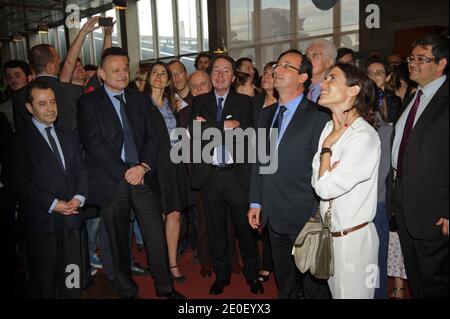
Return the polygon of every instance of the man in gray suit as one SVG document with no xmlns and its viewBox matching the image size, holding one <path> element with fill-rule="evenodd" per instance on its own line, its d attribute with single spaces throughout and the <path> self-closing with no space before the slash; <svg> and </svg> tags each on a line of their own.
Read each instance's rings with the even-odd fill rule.
<svg viewBox="0 0 450 319">
<path fill-rule="evenodd" d="M 278 128 L 278 137 L 276 141 L 278 156 L 278 170 L 272 174 L 260 174 L 260 168 L 264 166 L 260 163 L 253 165 L 250 189 L 248 220 L 252 228 L 267 227 L 271 244 L 274 269 L 279 291 L 278 298 L 298 298 L 300 291 L 298 272 L 291 254 L 292 248 L 296 237 L 306 222 L 314 213 L 318 203 L 311 185 L 312 165 L 312 160 L 317 150 L 319 137 L 329 117 L 326 113 L 318 110 L 318 105 L 312 102 L 305 97 L 310 83 L 312 68 L 310 60 L 298 50 L 290 50 L 281 54 L 275 66 L 275 74 L 274 87 L 278 90 L 280 97 L 279 102 L 262 110 L 258 127 L 267 129 Z M 328 289 L 325 281 L 316 280 L 308 272 L 303 278 L 304 293 L 306 298 L 328 298 Z"/>
</svg>

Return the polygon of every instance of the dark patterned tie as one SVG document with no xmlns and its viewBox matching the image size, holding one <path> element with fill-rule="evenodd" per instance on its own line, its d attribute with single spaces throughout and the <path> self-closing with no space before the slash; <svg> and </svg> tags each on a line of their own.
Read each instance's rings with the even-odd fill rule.
<svg viewBox="0 0 450 319">
<path fill-rule="evenodd" d="M 134 165 L 134 164 L 138 163 L 138 159 L 137 150 L 134 139 L 132 129 L 129 123 L 125 110 L 125 103 L 123 98 L 123 94 L 113 96 L 120 102 L 120 111 L 122 122 L 124 140 L 125 162 L 130 165 Z"/>
<path fill-rule="evenodd" d="M 420 98 L 423 93 L 420 89 L 417 93 L 416 99 L 409 112 L 404 129 L 399 150 L 397 164 L 397 176 L 401 178 L 403 171 L 403 160 L 407 145 L 410 135 L 412 131 L 415 119 L 416 114 L 420 103 Z"/>
<path fill-rule="evenodd" d="M 279 131 L 278 133 L 280 134 L 280 132 L 282 125 L 283 116 L 284 112 L 288 109 L 285 106 L 281 105 L 279 107 L 279 111 L 277 117 L 274 122 L 272 128 L 276 128 L 280 130 Z"/>
<path fill-rule="evenodd" d="M 65 169 L 64 166 L 62 159 L 56 144 L 55 140 L 51 134 L 52 126 L 49 126 L 45 128 L 48 137 L 49 143 L 50 141 L 51 148 L 58 162 L 61 166 L 63 170 Z"/>
</svg>

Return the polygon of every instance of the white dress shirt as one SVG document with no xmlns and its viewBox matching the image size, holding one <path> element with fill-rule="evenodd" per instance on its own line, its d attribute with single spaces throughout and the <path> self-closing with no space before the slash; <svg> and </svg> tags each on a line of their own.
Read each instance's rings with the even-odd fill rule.
<svg viewBox="0 0 450 319">
<path fill-rule="evenodd" d="M 413 128 L 429 103 L 432 99 L 437 91 L 442 85 L 446 81 L 446 76 L 442 76 L 437 79 L 431 82 L 424 87 L 418 87 L 414 97 L 400 117 L 395 127 L 395 135 L 392 148 L 392 167 L 396 170 L 397 166 L 398 155 L 403 134 L 404 129 L 408 115 L 417 97 L 417 94 L 420 89 L 423 93 L 421 97 L 420 96 L 420 101 L 414 121 Z"/>
</svg>

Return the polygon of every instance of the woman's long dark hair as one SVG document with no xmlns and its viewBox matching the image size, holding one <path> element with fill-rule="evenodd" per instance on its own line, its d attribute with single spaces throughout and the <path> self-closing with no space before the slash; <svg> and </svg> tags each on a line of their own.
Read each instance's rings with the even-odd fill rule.
<svg viewBox="0 0 450 319">
<path fill-rule="evenodd" d="M 150 98 L 152 95 L 152 88 L 150 84 L 150 79 L 153 68 L 157 65 L 159 65 L 163 66 L 168 75 L 168 80 L 170 84 L 171 76 L 171 74 L 166 64 L 160 61 L 158 61 L 150 65 L 148 73 L 146 79 L 144 89 L 144 94 L 149 94 Z M 172 91 L 171 86 L 169 83 L 164 90 L 163 97 L 167 98 L 168 100 L 173 113 L 175 114 L 177 108 L 173 92 Z"/>
<path fill-rule="evenodd" d="M 357 113 L 373 127 L 376 123 L 376 118 L 374 112 L 375 107 L 377 102 L 377 90 L 376 86 L 372 80 L 368 78 L 365 72 L 359 68 L 353 65 L 349 64 L 336 64 L 331 68 L 335 67 L 339 68 L 344 74 L 346 81 L 347 86 L 358 86 L 360 89 L 359 93 L 356 95 L 354 103 L 352 107 L 348 111 L 352 109 L 356 109 Z"/>
</svg>

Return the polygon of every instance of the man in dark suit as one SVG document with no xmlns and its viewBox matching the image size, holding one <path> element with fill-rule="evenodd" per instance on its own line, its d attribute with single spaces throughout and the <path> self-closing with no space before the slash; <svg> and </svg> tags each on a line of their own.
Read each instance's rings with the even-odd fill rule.
<svg viewBox="0 0 450 319">
<path fill-rule="evenodd" d="M 229 210 L 235 230 L 244 265 L 243 272 L 252 293 L 258 294 L 264 292 L 261 283 L 257 280 L 258 266 L 259 261 L 255 239 L 246 221 L 246 212 L 248 205 L 249 167 L 248 163 L 238 163 L 235 156 L 230 156 L 231 148 L 236 147 L 236 143 L 214 147 L 209 158 L 202 158 L 201 163 L 196 163 L 194 154 L 194 163 L 192 167 L 191 183 L 193 188 L 202 192 L 203 205 L 206 215 L 206 222 L 213 268 L 217 278 L 210 289 L 209 294 L 221 294 L 225 286 L 230 284 L 231 267 L 227 228 L 227 218 Z M 225 130 L 239 128 L 245 129 L 252 126 L 252 116 L 251 101 L 249 97 L 230 90 L 231 84 L 234 80 L 235 68 L 233 59 L 227 56 L 217 56 L 212 64 L 211 81 L 214 90 L 209 93 L 197 96 L 193 103 L 192 117 L 195 121 L 193 125 L 201 125 L 201 132 L 209 128 L 214 128 L 223 135 Z M 200 136 L 196 136 L 194 127 L 192 135 L 195 143 L 201 140 Z"/>
<path fill-rule="evenodd" d="M 280 54 L 275 71 L 274 87 L 278 90 L 280 98 L 278 103 L 261 111 L 258 128 L 266 128 L 268 132 L 273 128 L 278 128 L 279 136 L 276 141 L 278 158 L 278 168 L 274 174 L 261 174 L 262 164 L 254 164 L 252 171 L 252 177 L 250 191 L 250 208 L 248 212 L 248 221 L 253 228 L 267 226 L 271 244 L 274 269 L 279 291 L 279 298 L 297 298 L 300 290 L 297 278 L 297 270 L 291 253 L 293 245 L 298 234 L 306 222 L 314 213 L 318 205 L 314 192 L 311 186 L 312 160 L 316 152 L 320 135 L 329 117 L 324 113 L 318 110 L 318 105 L 307 99 L 304 95 L 309 86 L 311 77 L 312 67 L 310 60 L 296 50 L 290 50 Z M 304 293 L 306 298 L 326 298 L 328 294 L 328 288 L 325 282 L 317 280 L 308 273 L 303 278 Z"/>
<path fill-rule="evenodd" d="M 129 81 L 129 59 L 126 51 L 120 48 L 114 47 L 104 50 L 100 69 L 98 73 L 105 85 L 83 96 L 78 100 L 78 128 L 81 140 L 86 152 L 86 163 L 89 173 L 91 197 L 88 203 L 101 206 L 101 214 L 109 241 L 115 284 L 120 296 L 124 298 L 132 298 L 137 295 L 138 287 L 131 275 L 130 264 L 129 242 L 130 205 L 138 218 L 146 248 L 150 271 L 153 277 L 157 296 L 169 298 L 185 298 L 175 290 L 169 272 L 168 257 L 159 197 L 156 162 L 159 149 L 159 137 L 151 113 L 151 100 L 137 91 L 126 89 Z"/>
<path fill-rule="evenodd" d="M 396 220 L 407 276 L 414 298 L 448 298 L 449 294 L 449 155 L 449 100 L 448 69 L 448 40 L 433 36 L 429 36 L 415 41 L 408 63 L 411 79 L 419 84 L 416 92 L 409 101 L 405 110 L 396 124 L 392 152 L 392 164 L 396 176 L 392 193 L 392 210 Z"/>
<path fill-rule="evenodd" d="M 45 82 L 52 88 L 55 93 L 57 103 L 59 107 L 59 114 L 55 123 L 56 127 L 66 130 L 75 131 L 77 126 L 76 113 L 76 103 L 78 99 L 83 93 L 83 87 L 61 82 L 57 79 L 60 71 L 60 58 L 54 47 L 48 44 L 40 44 L 31 48 L 29 55 L 29 59 L 30 65 L 34 72 L 36 82 Z M 31 123 L 31 116 L 25 105 L 26 91 L 26 86 L 13 95 L 13 115 L 16 132 Z"/>
<path fill-rule="evenodd" d="M 58 115 L 58 111 L 54 92 L 46 83 L 36 82 L 28 85 L 26 97 L 26 107 L 32 115 L 31 124 L 23 129 L 16 135 L 13 145 L 12 160 L 13 160 L 11 181 L 19 199 L 20 212 L 18 222 L 25 236 L 31 291 L 30 298 L 81 298 L 81 293 L 81 252 L 80 229 L 82 220 L 77 210 L 83 205 L 88 193 L 88 181 L 87 172 L 80 156 L 80 148 L 77 137 L 74 133 L 61 130 L 53 125 Z"/>
</svg>

